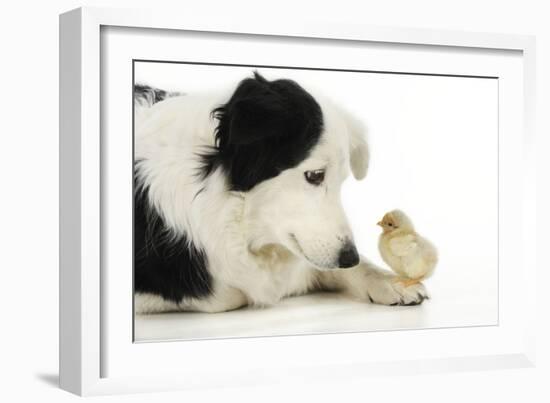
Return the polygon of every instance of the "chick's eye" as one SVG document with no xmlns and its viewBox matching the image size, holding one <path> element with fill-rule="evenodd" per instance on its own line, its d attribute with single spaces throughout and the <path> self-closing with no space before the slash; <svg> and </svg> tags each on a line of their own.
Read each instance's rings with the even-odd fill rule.
<svg viewBox="0 0 550 403">
<path fill-rule="evenodd" d="M 325 171 L 324 169 L 321 169 L 317 170 L 305 171 L 304 176 L 305 174 L 306 181 L 311 184 L 318 186 L 319 185 L 324 181 L 325 175 Z"/>
</svg>

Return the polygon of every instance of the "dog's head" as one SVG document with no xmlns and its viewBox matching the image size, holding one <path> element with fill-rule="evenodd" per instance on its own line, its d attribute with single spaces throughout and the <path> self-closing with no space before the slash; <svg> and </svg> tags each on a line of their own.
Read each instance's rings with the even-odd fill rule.
<svg viewBox="0 0 550 403">
<path fill-rule="evenodd" d="M 347 220 L 340 201 L 340 188 L 351 170 L 356 179 L 361 179 L 367 174 L 368 152 L 362 126 L 348 114 L 330 103 L 318 101 L 292 80 L 269 81 L 257 74 L 241 82 L 227 103 L 214 111 L 213 116 L 218 120 L 215 152 L 203 156 L 205 176 L 217 168 L 224 170 L 230 190 L 243 193 L 245 200 L 244 220 L 249 238 L 249 247 L 253 252 L 272 246 L 283 246 L 294 254 L 307 260 L 318 269 L 345 268 L 357 265 L 359 258 Z"/>
</svg>

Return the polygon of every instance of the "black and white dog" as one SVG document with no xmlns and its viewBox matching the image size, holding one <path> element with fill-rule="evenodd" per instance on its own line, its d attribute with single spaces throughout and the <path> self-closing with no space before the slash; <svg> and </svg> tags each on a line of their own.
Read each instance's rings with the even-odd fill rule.
<svg viewBox="0 0 550 403">
<path fill-rule="evenodd" d="M 257 73 L 243 80 L 227 94 L 177 95 L 143 86 L 135 86 L 135 307 L 137 314 L 179 310 L 188 311 L 221 312 L 249 305 L 270 306 L 285 297 L 320 290 L 339 291 L 364 301 L 390 305 L 409 305 L 421 303 L 427 295 L 422 283 L 405 288 L 394 280 L 394 274 L 379 269 L 358 254 L 340 200 L 341 185 L 351 171 L 356 179 L 365 178 L 368 162 L 368 150 L 361 124 L 346 112 L 326 99 L 312 95 L 294 81 L 283 79 L 269 81 Z"/>
</svg>

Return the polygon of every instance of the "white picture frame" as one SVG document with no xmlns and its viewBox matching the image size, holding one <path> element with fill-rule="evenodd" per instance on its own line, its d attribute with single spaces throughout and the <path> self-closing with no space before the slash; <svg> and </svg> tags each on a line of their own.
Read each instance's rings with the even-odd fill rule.
<svg viewBox="0 0 550 403">
<path fill-rule="evenodd" d="M 203 19 L 150 10 L 120 10 L 97 8 L 82 8 L 60 15 L 60 384 L 63 389 L 81 395 L 90 395 L 222 386 L 241 386 L 260 383 L 346 378 L 376 374 L 399 374 L 534 366 L 536 262 L 534 257 L 536 216 L 534 140 L 535 42 L 531 36 L 361 26 L 308 21 L 251 21 L 234 19 Z M 517 131 L 501 126 L 521 155 L 502 152 L 499 163 L 505 168 L 513 163 L 514 171 L 503 169 L 498 180 L 513 184 L 516 192 L 502 192 L 498 198 L 506 207 L 499 218 L 501 242 L 508 246 L 514 243 L 518 248 L 502 248 L 499 257 L 516 264 L 517 274 L 508 269 L 499 284 L 499 301 L 503 308 L 499 325 L 491 328 L 423 330 L 407 332 L 407 341 L 420 346 L 417 351 L 395 348 L 404 340 L 399 331 L 339 335 L 261 338 L 134 345 L 130 339 L 111 340 L 102 327 L 109 312 L 102 283 L 102 259 L 101 204 L 103 181 L 107 173 L 103 165 L 101 135 L 101 29 L 108 26 L 250 35 L 258 38 L 283 37 L 295 40 L 315 39 L 392 44 L 473 50 L 477 52 L 506 51 L 519 52 L 522 60 L 521 76 L 511 77 L 523 86 L 523 99 L 513 99 L 515 111 L 520 102 L 523 125 Z M 319 361 L 314 353 L 321 343 L 327 349 L 342 343 L 351 346 L 365 345 L 364 353 L 354 351 L 353 357 L 340 360 L 326 355 Z M 157 369 L 172 354 L 186 354 L 185 364 L 173 363 L 155 375 L 128 371 L 134 359 Z M 220 363 L 206 365 L 200 356 L 208 349 Z M 116 371 L 106 370 L 106 362 L 128 360 L 128 366 L 119 366 Z M 286 351 L 292 351 L 292 359 L 280 359 L 282 344 Z M 369 354 L 369 345 L 375 345 L 379 354 Z"/>
</svg>

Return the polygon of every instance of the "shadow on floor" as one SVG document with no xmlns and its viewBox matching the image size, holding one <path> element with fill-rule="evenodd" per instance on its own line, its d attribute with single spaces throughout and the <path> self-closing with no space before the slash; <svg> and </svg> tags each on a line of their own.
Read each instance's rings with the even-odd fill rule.
<svg viewBox="0 0 550 403">
<path fill-rule="evenodd" d="M 41 381 L 50 386 L 57 387 L 55 388 L 59 387 L 59 378 L 58 374 L 48 373 L 40 373 L 35 375 L 37 379 L 41 380 Z"/>
</svg>

